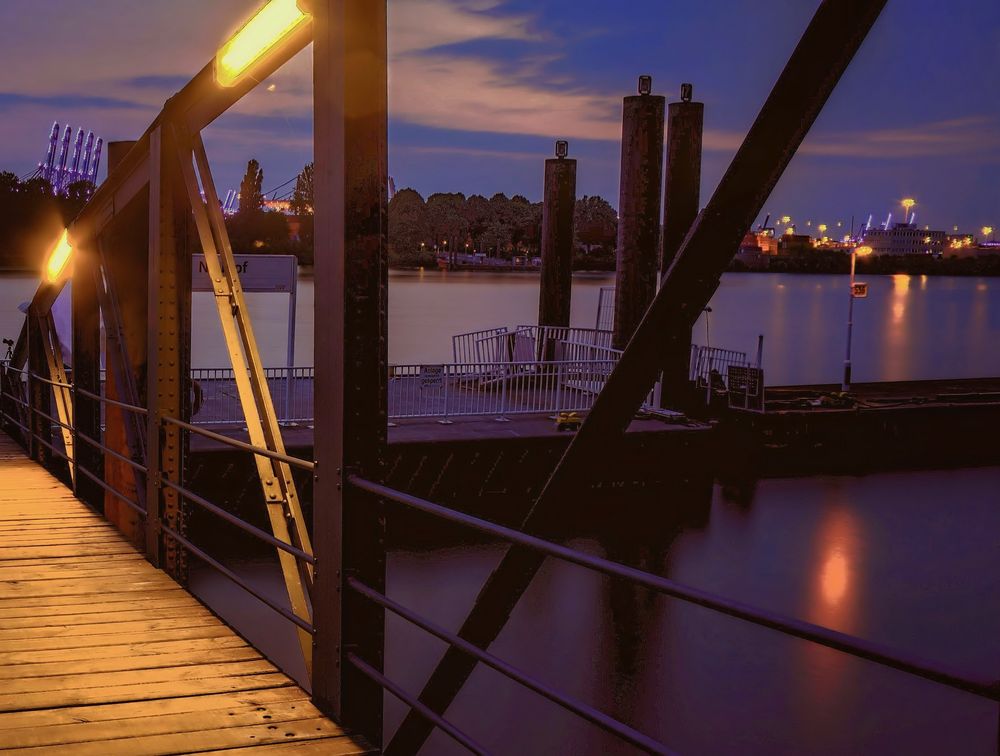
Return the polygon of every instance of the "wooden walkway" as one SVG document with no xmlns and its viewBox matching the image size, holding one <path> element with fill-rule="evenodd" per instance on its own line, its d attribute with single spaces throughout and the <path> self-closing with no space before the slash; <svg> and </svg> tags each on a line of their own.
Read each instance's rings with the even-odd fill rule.
<svg viewBox="0 0 1000 756">
<path fill-rule="evenodd" d="M 163 572 L 153 567 L 103 519 L 73 497 L 63 484 L 25 457 L 21 449 L 0 432 L 0 754 L 30 749 L 29 753 L 89 756 L 202 753 L 276 756 L 316 754 L 331 756 L 374 752 L 349 737 L 310 703 L 308 695 Z"/>
</svg>

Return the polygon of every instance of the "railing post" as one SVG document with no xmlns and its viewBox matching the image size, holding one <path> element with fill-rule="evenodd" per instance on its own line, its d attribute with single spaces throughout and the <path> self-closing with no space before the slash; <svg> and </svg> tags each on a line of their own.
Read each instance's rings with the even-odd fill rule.
<svg viewBox="0 0 1000 756">
<path fill-rule="evenodd" d="M 313 699 L 318 706 L 380 748 L 383 734 L 383 690 L 351 664 L 352 655 L 380 672 L 384 665 L 384 610 L 356 594 L 346 595 L 345 580 L 351 576 L 383 593 L 385 581 L 385 521 L 382 502 L 345 484 L 349 471 L 377 480 L 383 476 L 387 427 L 387 250 L 387 69 L 385 0 L 313 0 L 314 84 L 315 238 L 315 321 L 326 327 L 317 329 L 314 348 L 316 372 L 315 395 L 324 398 L 315 408 L 314 548 L 317 561 L 313 597 L 314 627 Z"/>
</svg>

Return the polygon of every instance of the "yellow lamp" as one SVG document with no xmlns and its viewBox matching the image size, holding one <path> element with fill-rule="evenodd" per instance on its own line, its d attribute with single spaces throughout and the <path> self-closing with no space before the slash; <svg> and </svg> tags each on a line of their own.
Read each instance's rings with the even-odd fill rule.
<svg viewBox="0 0 1000 756">
<path fill-rule="evenodd" d="M 54 247 L 49 254 L 45 264 L 45 278 L 48 283 L 55 283 L 60 279 L 68 265 L 71 258 L 73 249 L 69 237 L 69 233 L 67 228 L 62 234 Z"/>
<path fill-rule="evenodd" d="M 871 255 L 873 251 L 870 246 L 865 245 L 855 248 L 854 253 L 859 256 L 866 256 Z"/>
<path fill-rule="evenodd" d="M 217 82 L 224 87 L 235 86 L 244 78 L 251 67 L 284 39 L 309 20 L 311 16 L 301 9 L 297 0 L 270 0 L 238 31 L 218 51 L 215 61 L 215 74 Z"/>
</svg>

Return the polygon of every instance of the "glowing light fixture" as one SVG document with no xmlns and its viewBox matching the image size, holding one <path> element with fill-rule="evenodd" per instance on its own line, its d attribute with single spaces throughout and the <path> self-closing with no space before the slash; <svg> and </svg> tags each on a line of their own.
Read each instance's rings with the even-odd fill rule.
<svg viewBox="0 0 1000 756">
<path fill-rule="evenodd" d="M 909 213 L 911 209 L 915 206 L 916 202 L 913 198 L 906 198 L 901 201 L 901 204 L 904 208 L 904 223 L 908 222 Z"/>
<path fill-rule="evenodd" d="M 48 283 L 55 283 L 60 279 L 66 268 L 71 258 L 73 249 L 69 237 L 69 233 L 67 228 L 62 234 L 54 247 L 49 254 L 45 264 L 45 278 Z"/>
<path fill-rule="evenodd" d="M 244 78 L 252 66 L 289 35 L 310 19 L 310 15 L 301 9 L 297 0 L 270 0 L 237 32 L 218 51 L 215 62 L 215 76 L 219 84 L 226 87 L 235 86 Z"/>
<path fill-rule="evenodd" d="M 861 256 L 867 256 L 872 254 L 874 252 L 870 246 L 860 246 L 854 249 L 854 254 Z"/>
</svg>

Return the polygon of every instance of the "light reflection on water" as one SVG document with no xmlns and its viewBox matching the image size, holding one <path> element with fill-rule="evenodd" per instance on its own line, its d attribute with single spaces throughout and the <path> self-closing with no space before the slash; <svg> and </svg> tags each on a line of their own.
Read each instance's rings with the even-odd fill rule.
<svg viewBox="0 0 1000 756">
<path fill-rule="evenodd" d="M 994 535 L 1000 531 L 1000 469 L 988 469 L 767 480 L 743 486 L 714 488 L 706 502 L 680 505 L 670 493 L 637 508 L 612 499 L 607 502 L 630 527 L 574 540 L 574 546 L 747 603 L 882 643 L 913 655 L 995 675 L 1000 668 L 1000 555 Z M 492 650 L 523 669 L 659 738 L 683 754 L 990 754 L 996 751 L 997 706 L 812 644 L 643 591 L 574 566 L 548 560 Z M 634 752 L 489 670 L 480 668 L 448 714 L 498 753 L 630 754 Z M 456 546 L 395 551 L 389 560 L 388 589 L 394 599 L 455 630 L 502 551 L 498 546 Z M 395 617 L 388 618 L 387 669 L 409 690 L 418 690 L 443 650 L 443 645 Z M 258 609 L 250 622 L 251 633 L 267 636 L 281 626 Z M 405 714 L 402 706 L 387 697 L 386 721 L 390 732 Z M 426 754 L 461 753 L 436 734 Z M 231 596 L 214 577 L 202 576 L 202 585 L 216 585 L 217 598 Z M 295 648 L 290 628 L 284 627 L 288 648 Z"/>
</svg>

